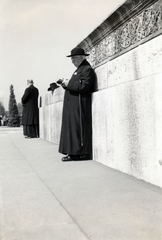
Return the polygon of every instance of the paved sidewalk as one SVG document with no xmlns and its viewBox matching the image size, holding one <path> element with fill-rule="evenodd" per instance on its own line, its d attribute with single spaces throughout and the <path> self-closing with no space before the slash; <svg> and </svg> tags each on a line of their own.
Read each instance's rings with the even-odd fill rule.
<svg viewBox="0 0 162 240">
<path fill-rule="evenodd" d="M 24 139 L 22 132 L 22 128 L 8 128 L 0 127 L 0 240 L 105 240 L 162 240 L 162 192 L 160 188 L 154 186 L 104 166 L 94 161 L 89 161 L 61 162 L 62 155 L 58 153 L 58 145 L 46 141 L 41 139 Z"/>
</svg>

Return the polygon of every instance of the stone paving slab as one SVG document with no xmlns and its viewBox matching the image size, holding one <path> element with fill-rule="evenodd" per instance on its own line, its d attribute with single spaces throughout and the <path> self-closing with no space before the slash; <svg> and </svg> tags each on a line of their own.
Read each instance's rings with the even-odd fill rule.
<svg viewBox="0 0 162 240">
<path fill-rule="evenodd" d="M 107 240 L 162 240 L 162 189 L 109 168 L 94 161 L 83 161 L 61 162 L 62 155 L 58 153 L 58 146 L 42 139 L 24 139 L 22 132 L 22 128 L 12 129 L 8 131 L 0 126 L 0 240 Z"/>
</svg>

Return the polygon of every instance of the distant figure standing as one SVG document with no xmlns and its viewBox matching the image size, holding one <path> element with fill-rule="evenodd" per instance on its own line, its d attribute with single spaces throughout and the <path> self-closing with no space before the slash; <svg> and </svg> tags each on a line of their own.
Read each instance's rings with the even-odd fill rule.
<svg viewBox="0 0 162 240">
<path fill-rule="evenodd" d="M 3 121 L 3 126 L 6 126 L 7 124 L 7 119 L 5 114 L 2 119 Z"/>
<path fill-rule="evenodd" d="M 38 100 L 39 93 L 38 89 L 32 84 L 34 84 L 33 80 L 27 80 L 27 84 L 29 87 L 25 89 L 24 95 L 22 97 L 23 110 L 22 117 L 23 133 L 26 138 L 32 138 L 39 137 L 39 119 Z"/>
<path fill-rule="evenodd" d="M 2 124 L 2 116 L 0 114 L 0 127 Z"/>
</svg>

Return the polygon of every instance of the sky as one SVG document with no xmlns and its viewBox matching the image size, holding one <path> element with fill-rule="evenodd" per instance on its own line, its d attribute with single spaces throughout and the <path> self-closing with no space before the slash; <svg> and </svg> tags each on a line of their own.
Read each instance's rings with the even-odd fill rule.
<svg viewBox="0 0 162 240">
<path fill-rule="evenodd" d="M 87 37 L 97 27 L 113 12 L 126 1 L 124 0 L 84 0 L 80 1 L 74 0 L 1 0 L 0 3 L 0 101 L 3 102 L 5 109 L 8 109 L 10 90 L 10 85 L 13 84 L 16 101 L 17 103 L 21 102 L 21 98 L 27 86 L 27 79 L 33 79 L 35 85 L 39 90 L 40 96 L 42 96 L 46 93 L 50 83 L 54 82 L 59 78 L 64 78 L 69 79 L 76 68 L 71 64 L 71 59 L 66 57 L 74 47 Z"/>
</svg>

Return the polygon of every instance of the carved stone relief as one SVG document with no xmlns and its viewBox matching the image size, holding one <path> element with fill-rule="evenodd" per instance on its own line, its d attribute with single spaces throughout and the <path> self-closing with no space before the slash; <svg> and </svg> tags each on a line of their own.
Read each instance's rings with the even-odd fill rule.
<svg viewBox="0 0 162 240">
<path fill-rule="evenodd" d="M 146 9 L 141 13 L 140 14 L 133 17 L 131 19 L 116 30 L 110 34 L 109 34 L 97 44 L 93 46 L 91 50 L 90 51 L 90 55 L 88 59 L 92 66 L 98 65 L 100 63 L 107 59 L 112 57 L 118 54 L 122 54 L 128 47 L 133 47 L 133 45 L 138 44 L 145 38 L 155 34 L 162 30 L 162 1 L 160 0 L 159 0 L 150 7 Z"/>
</svg>

